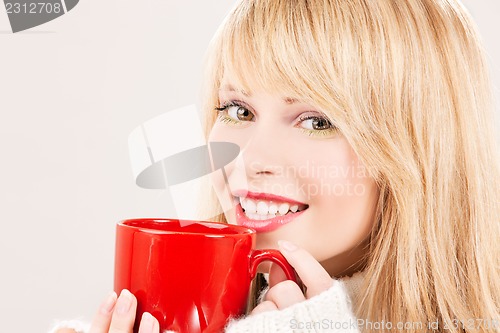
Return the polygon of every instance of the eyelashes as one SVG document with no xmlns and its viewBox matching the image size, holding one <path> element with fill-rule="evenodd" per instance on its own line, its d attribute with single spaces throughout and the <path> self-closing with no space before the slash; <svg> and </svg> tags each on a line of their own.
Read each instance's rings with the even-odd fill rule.
<svg viewBox="0 0 500 333">
<path fill-rule="evenodd" d="M 218 113 L 218 120 L 224 123 L 228 124 L 239 125 L 249 121 L 254 121 L 255 116 L 252 112 L 248 110 L 249 108 L 245 106 L 242 102 L 238 101 L 231 101 L 224 104 L 220 107 L 216 107 L 215 109 Z"/>
<path fill-rule="evenodd" d="M 338 128 L 332 124 L 330 120 L 322 113 L 309 111 L 311 112 L 306 112 L 300 115 L 294 126 L 309 136 L 326 137 L 332 136 L 338 132 Z M 256 117 L 255 115 L 245 103 L 241 101 L 233 100 L 223 104 L 222 106 L 213 108 L 217 113 L 217 120 L 222 123 L 232 125 L 243 125 L 249 122 L 254 122 Z"/>
<path fill-rule="evenodd" d="M 228 108 L 233 106 L 242 107 L 242 106 L 239 101 L 230 101 L 225 103 L 220 107 L 215 107 L 215 110 L 221 112 L 221 111 L 225 111 Z"/>
<path fill-rule="evenodd" d="M 299 119 L 299 121 L 303 126 L 304 124 L 303 128 L 315 131 L 319 131 L 324 132 L 330 130 L 336 129 L 335 127 L 326 116 L 322 115 L 301 115 Z"/>
</svg>

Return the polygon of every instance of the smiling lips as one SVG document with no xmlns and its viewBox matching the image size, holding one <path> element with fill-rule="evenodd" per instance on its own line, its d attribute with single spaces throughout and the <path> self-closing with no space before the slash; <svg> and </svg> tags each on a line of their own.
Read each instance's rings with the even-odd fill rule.
<svg viewBox="0 0 500 333">
<path fill-rule="evenodd" d="M 267 232 L 272 231 L 300 216 L 308 207 L 308 205 L 286 198 L 269 194 L 248 192 L 244 191 L 235 192 L 235 196 L 239 201 L 236 207 L 236 219 L 238 224 L 247 227 L 254 229 L 258 232 Z"/>
</svg>

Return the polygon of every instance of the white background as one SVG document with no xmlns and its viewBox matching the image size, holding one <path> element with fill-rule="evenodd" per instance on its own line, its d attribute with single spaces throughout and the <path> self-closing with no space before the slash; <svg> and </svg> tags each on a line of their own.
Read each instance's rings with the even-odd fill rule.
<svg viewBox="0 0 500 333">
<path fill-rule="evenodd" d="M 89 321 L 101 300 L 113 287 L 114 224 L 119 220 L 131 217 L 169 217 L 172 207 L 165 192 L 137 188 L 130 167 L 127 144 L 128 134 L 142 123 L 171 109 L 199 102 L 202 57 L 212 35 L 234 1 L 172 0 L 82 0 L 73 10 L 58 19 L 25 32 L 11 34 L 6 12 L 0 9 L 0 312 L 0 332 L 45 332 L 55 319 L 80 318 Z M 474 16 L 482 34 L 489 54 L 496 87 L 500 87 L 500 50 L 497 33 L 500 29 L 500 3 L 496 0 L 466 0 L 466 4 Z"/>
</svg>

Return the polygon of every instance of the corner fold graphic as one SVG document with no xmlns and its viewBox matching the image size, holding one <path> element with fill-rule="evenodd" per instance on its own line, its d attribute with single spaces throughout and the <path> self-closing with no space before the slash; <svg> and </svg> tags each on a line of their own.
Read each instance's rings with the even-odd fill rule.
<svg viewBox="0 0 500 333">
<path fill-rule="evenodd" d="M 38 26 L 53 20 L 63 15 L 72 9 L 78 4 L 79 0 L 4 0 L 5 9 L 7 13 L 13 33 L 19 32 L 25 30 Z"/>
</svg>

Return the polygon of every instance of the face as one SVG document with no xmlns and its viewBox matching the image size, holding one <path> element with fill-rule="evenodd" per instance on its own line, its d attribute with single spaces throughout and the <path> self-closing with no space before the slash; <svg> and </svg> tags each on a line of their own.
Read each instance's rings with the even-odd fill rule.
<svg viewBox="0 0 500 333">
<path fill-rule="evenodd" d="M 210 141 L 224 141 L 238 144 L 241 150 L 238 157 L 225 168 L 226 177 L 213 177 L 215 190 L 224 208 L 228 222 L 253 228 L 257 231 L 257 248 L 277 248 L 277 240 L 288 240 L 308 250 L 327 270 L 332 276 L 353 273 L 366 250 L 366 242 L 373 223 L 378 190 L 374 180 L 370 178 L 353 150 L 337 128 L 316 108 L 290 96 L 273 95 L 261 90 L 244 92 L 225 78 L 219 92 L 219 104 L 214 111 L 218 113 L 218 118 L 210 134 Z"/>
</svg>

